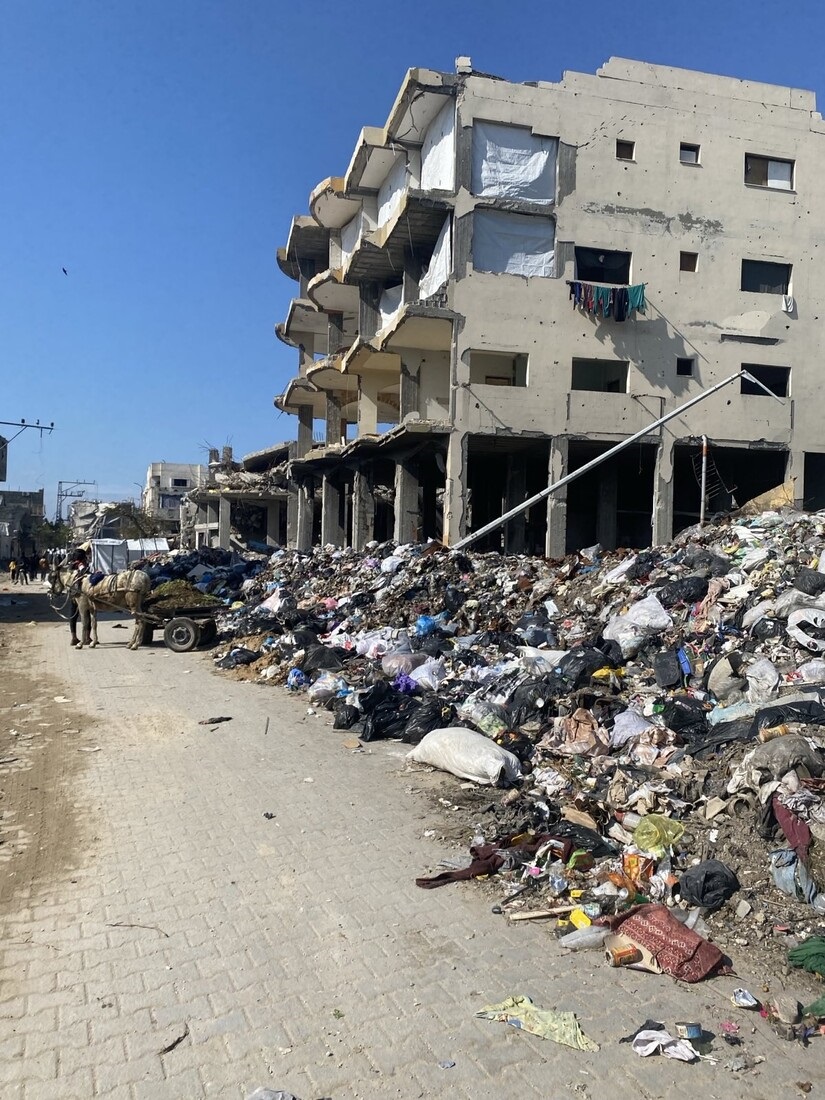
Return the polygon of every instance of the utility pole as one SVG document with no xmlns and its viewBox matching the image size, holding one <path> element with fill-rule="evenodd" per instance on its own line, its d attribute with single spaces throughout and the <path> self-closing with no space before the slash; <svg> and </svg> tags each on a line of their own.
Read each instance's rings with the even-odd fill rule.
<svg viewBox="0 0 825 1100">
<path fill-rule="evenodd" d="M 21 417 L 20 421 L 0 421 L 0 426 L 17 427 L 18 431 L 8 439 L 0 435 L 0 482 L 7 481 L 7 460 L 9 443 L 18 437 L 24 431 L 28 429 L 39 431 L 42 439 L 43 432 L 50 433 L 54 430 L 54 421 L 42 426 L 39 419 L 32 424 Z"/>
<path fill-rule="evenodd" d="M 85 496 L 85 489 L 78 487 L 83 486 L 97 485 L 96 481 L 75 480 L 77 481 L 59 481 L 58 486 L 55 519 L 56 524 L 62 523 L 63 518 L 62 514 L 63 504 L 65 500 L 75 498 L 81 498 Z"/>
</svg>

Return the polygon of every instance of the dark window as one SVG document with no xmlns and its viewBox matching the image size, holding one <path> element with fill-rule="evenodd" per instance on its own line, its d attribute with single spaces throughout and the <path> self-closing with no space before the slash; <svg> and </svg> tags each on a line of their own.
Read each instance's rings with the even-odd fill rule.
<svg viewBox="0 0 825 1100">
<path fill-rule="evenodd" d="M 793 190 L 794 161 L 773 159 L 761 156 L 746 154 L 745 159 L 744 181 L 747 184 L 775 189 L 788 190 Z"/>
<path fill-rule="evenodd" d="M 576 277 L 580 281 L 621 285 L 628 285 L 630 278 L 631 253 L 583 247 L 575 247 Z"/>
<path fill-rule="evenodd" d="M 680 162 L 684 164 L 689 164 L 698 165 L 700 162 L 700 146 L 695 144 L 680 143 Z"/>
<path fill-rule="evenodd" d="M 571 390 L 578 390 L 619 393 L 626 393 L 628 385 L 628 361 L 573 358 L 572 366 Z"/>
<path fill-rule="evenodd" d="M 528 356 L 524 354 L 514 354 L 509 352 L 473 351 L 469 354 L 470 378 L 471 385 L 487 385 L 527 387 Z"/>
<path fill-rule="evenodd" d="M 616 159 L 634 161 L 635 149 L 635 142 L 621 139 L 616 139 Z"/>
<path fill-rule="evenodd" d="M 182 478 L 172 478 L 172 487 L 187 487 L 189 483 L 188 479 Z"/>
<path fill-rule="evenodd" d="M 677 376 L 692 376 L 694 372 L 694 359 L 685 357 L 677 357 L 676 364 L 676 372 Z"/>
<path fill-rule="evenodd" d="M 743 260 L 741 270 L 741 291 L 787 295 L 791 274 L 791 265 L 761 261 Z"/>
<path fill-rule="evenodd" d="M 751 364 L 742 364 L 742 369 L 748 372 L 778 397 L 783 398 L 789 395 L 790 368 Z M 768 396 L 763 389 L 756 385 L 748 379 L 743 377 L 740 381 L 740 392 L 747 395 L 762 396 Z"/>
<path fill-rule="evenodd" d="M 698 267 L 698 254 L 693 252 L 688 252 L 682 251 L 680 254 L 680 271 L 687 272 L 696 272 Z"/>
</svg>

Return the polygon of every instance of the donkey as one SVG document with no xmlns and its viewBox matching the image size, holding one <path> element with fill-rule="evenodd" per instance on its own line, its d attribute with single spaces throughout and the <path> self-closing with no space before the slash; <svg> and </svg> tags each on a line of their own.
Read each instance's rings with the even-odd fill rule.
<svg viewBox="0 0 825 1100">
<path fill-rule="evenodd" d="M 131 612 L 135 619 L 133 634 L 126 648 L 138 649 L 143 639 L 144 623 L 141 617 L 144 603 L 151 590 L 151 581 L 146 573 L 136 568 L 106 576 L 96 584 L 91 585 L 89 576 L 83 576 L 78 583 L 70 568 L 61 566 L 53 570 L 49 578 L 52 597 L 65 593 L 68 599 L 74 601 L 83 624 L 82 641 L 77 638 L 76 626 L 77 616 L 71 616 L 71 643 L 79 649 L 86 645 L 93 647 L 98 646 L 97 623 L 97 610 L 118 610 Z"/>
</svg>

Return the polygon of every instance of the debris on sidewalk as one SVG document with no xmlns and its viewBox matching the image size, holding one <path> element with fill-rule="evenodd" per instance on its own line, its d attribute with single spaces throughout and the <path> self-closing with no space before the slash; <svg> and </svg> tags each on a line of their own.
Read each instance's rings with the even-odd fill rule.
<svg viewBox="0 0 825 1100">
<path fill-rule="evenodd" d="M 576 1049 L 596 1052 L 600 1046 L 583 1033 L 573 1012 L 565 1011 L 546 1010 L 536 1007 L 529 997 L 521 995 L 507 997 L 502 1003 L 489 1005 L 475 1013 L 475 1017 L 506 1023 L 530 1033 Z"/>
<path fill-rule="evenodd" d="M 471 845 L 469 858 L 416 879 L 425 888 L 475 878 L 510 915 L 560 909 L 557 932 L 564 947 L 585 941 L 605 951 L 607 936 L 622 936 L 604 965 L 629 965 L 693 981 L 724 972 L 741 951 L 767 977 L 787 967 L 787 950 L 820 931 L 825 897 L 825 513 L 748 510 L 681 532 L 670 544 L 634 552 L 593 546 L 560 560 L 450 550 L 437 544 L 370 543 L 363 552 L 325 547 L 217 562 L 172 559 L 151 568 L 166 581 L 182 579 L 216 593 L 225 605 L 216 615 L 221 639 L 214 661 L 224 674 L 307 694 L 308 713 L 328 711 L 332 727 L 362 744 L 387 738 L 410 744 L 409 768 L 431 768 L 430 790 L 440 774 L 451 812 L 440 835 Z M 450 775 L 484 787 L 465 790 Z"/>
</svg>

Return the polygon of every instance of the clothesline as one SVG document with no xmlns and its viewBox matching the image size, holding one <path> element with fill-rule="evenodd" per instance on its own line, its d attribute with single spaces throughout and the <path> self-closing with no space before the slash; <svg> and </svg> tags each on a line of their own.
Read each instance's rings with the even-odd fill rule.
<svg viewBox="0 0 825 1100">
<path fill-rule="evenodd" d="M 646 308 L 645 287 L 644 283 L 627 286 L 607 286 L 567 280 L 570 289 L 569 296 L 573 304 L 588 313 L 600 315 L 606 318 L 611 317 L 618 322 L 624 322 L 630 313 L 638 311 L 644 313 Z"/>
</svg>

